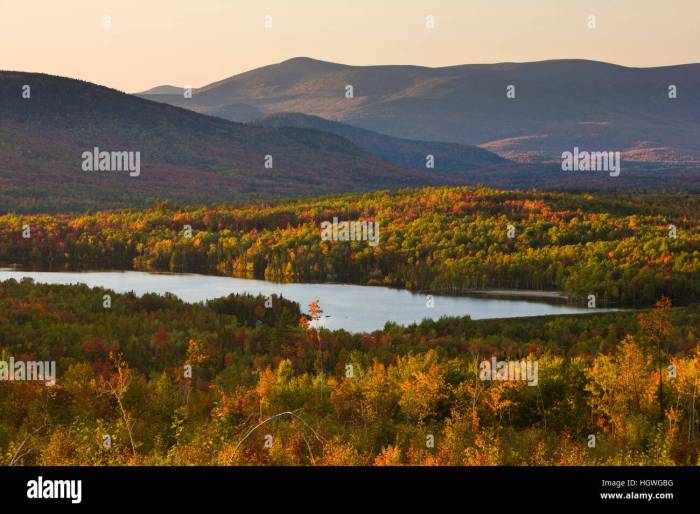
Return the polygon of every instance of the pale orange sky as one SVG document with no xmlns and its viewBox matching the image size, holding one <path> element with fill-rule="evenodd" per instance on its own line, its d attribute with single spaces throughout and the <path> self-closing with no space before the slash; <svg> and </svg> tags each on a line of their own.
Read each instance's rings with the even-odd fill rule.
<svg viewBox="0 0 700 514">
<path fill-rule="evenodd" d="M 427 66 L 566 58 L 594 59 L 631 66 L 651 66 L 700 62 L 700 0 L 269 0 L 0 0 L 0 69 L 42 72 L 78 78 L 134 93 L 161 84 L 198 87 L 246 70 L 302 55 L 347 64 L 414 64 Z M 429 31 L 425 26 L 427 15 L 434 15 L 436 27 Z M 596 15 L 597 26 L 593 31 L 587 28 L 588 15 Z M 265 29 L 264 16 L 272 15 L 272 29 Z M 112 28 L 103 29 L 104 17 L 111 16 Z"/>
</svg>

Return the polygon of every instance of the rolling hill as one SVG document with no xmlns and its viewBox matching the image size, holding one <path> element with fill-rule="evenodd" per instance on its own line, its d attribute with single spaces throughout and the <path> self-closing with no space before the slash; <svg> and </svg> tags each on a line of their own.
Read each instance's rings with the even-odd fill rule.
<svg viewBox="0 0 700 514">
<path fill-rule="evenodd" d="M 329 132 L 344 137 L 369 153 L 377 156 L 388 162 L 419 171 L 434 171 L 435 174 L 453 176 L 468 171 L 486 167 L 505 164 L 509 161 L 493 153 L 475 146 L 448 143 L 421 141 L 392 137 L 368 130 L 314 116 L 297 113 L 269 114 L 253 120 L 250 124 L 258 126 L 293 127 Z M 426 158 L 431 154 L 434 159 L 434 168 L 426 170 Z"/>
<path fill-rule="evenodd" d="M 254 197 L 298 196 L 454 182 L 387 163 L 335 134 L 303 129 L 246 125 L 147 100 L 83 81 L 41 74 L 0 71 L 0 211 L 58 211 L 145 205 L 156 199 L 172 199 L 183 202 L 205 202 Z M 82 171 L 82 154 L 96 147 L 103 151 L 140 152 L 141 170 L 139 177 L 130 177 L 128 173 L 108 171 Z M 31 98 L 22 98 L 23 85 L 31 85 Z M 272 156 L 272 169 L 265 168 L 267 155 Z"/>
<path fill-rule="evenodd" d="M 620 151 L 627 161 L 674 164 L 700 163 L 700 63 L 652 68 L 632 68 L 587 60 L 556 60 L 537 62 L 464 65 L 439 68 L 412 66 L 351 66 L 303 58 L 295 58 L 236 75 L 195 90 L 191 99 L 185 99 L 182 94 L 163 94 L 162 89 L 140 93 L 143 97 L 238 121 L 248 121 L 264 113 L 299 112 L 349 124 L 400 138 L 479 145 L 506 158 L 529 162 L 543 162 L 557 157 L 576 146 L 592 150 Z M 515 85 L 515 99 L 506 98 L 506 87 Z M 677 98 L 668 99 L 670 85 L 676 86 Z M 353 99 L 345 96 L 347 85 L 353 86 Z"/>
</svg>

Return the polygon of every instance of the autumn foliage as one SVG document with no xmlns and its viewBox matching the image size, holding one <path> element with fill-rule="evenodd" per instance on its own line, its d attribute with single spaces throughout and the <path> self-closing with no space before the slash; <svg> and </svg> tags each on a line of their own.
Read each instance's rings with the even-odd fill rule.
<svg viewBox="0 0 700 514">
<path fill-rule="evenodd" d="M 650 311 L 500 320 L 441 319 L 403 328 L 390 323 L 381 331 L 359 334 L 298 326 L 299 308 L 278 298 L 279 310 L 262 324 L 252 323 L 256 306 L 266 299 L 234 296 L 204 304 L 188 305 L 173 297 L 114 295 L 111 310 L 101 309 L 103 290 L 77 286 L 51 286 L 10 280 L 0 284 L 0 360 L 24 355 L 58 362 L 57 384 L 52 387 L 30 382 L 0 382 L 0 463 L 4 465 L 392 465 L 698 465 L 700 456 L 698 408 L 700 309 L 696 307 L 673 308 L 665 299 Z M 538 359 L 539 386 L 516 381 L 482 381 L 477 371 L 481 359 Z M 323 306 L 316 304 L 305 316 L 318 317 Z M 660 368 L 664 401 L 660 403 Z"/>
<path fill-rule="evenodd" d="M 194 272 L 293 282 L 337 282 L 391 286 L 450 294 L 485 288 L 560 290 L 581 301 L 595 294 L 598 306 L 649 307 L 664 295 L 678 305 L 700 301 L 700 205 L 696 196 L 660 195 L 601 196 L 509 191 L 461 187 L 378 192 L 291 202 L 268 202 L 184 208 L 163 201 L 151 209 L 54 216 L 0 216 L 0 261 L 52 269 L 132 269 L 148 271 Z M 380 223 L 380 242 L 375 248 L 362 241 L 341 243 L 321 240 L 320 224 L 334 218 L 354 220 L 367 219 Z M 24 225 L 31 227 L 31 238 L 21 237 Z"/>
</svg>

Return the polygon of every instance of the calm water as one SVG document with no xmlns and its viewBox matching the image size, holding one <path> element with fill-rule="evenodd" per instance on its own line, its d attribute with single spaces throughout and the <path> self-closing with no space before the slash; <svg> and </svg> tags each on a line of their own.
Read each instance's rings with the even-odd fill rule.
<svg viewBox="0 0 700 514">
<path fill-rule="evenodd" d="M 321 324 L 331 329 L 345 329 L 352 332 L 370 331 L 382 328 L 387 321 L 393 321 L 404 326 L 427 318 L 438 319 L 443 316 L 469 316 L 473 319 L 502 318 L 590 312 L 589 309 L 550 304 L 533 300 L 510 300 L 468 297 L 434 296 L 434 308 L 426 308 L 426 296 L 392 288 L 336 284 L 284 284 L 257 280 L 190 274 L 155 274 L 131 271 L 121 272 L 47 272 L 0 270 L 0 281 L 12 278 L 19 280 L 27 276 L 38 282 L 52 284 L 69 284 L 82 283 L 92 287 L 99 286 L 121 293 L 132 291 L 136 294 L 169 292 L 190 303 L 200 302 L 234 293 L 242 293 L 270 295 L 277 294 L 299 303 L 304 311 L 312 300 L 318 299 L 326 316 Z"/>
</svg>

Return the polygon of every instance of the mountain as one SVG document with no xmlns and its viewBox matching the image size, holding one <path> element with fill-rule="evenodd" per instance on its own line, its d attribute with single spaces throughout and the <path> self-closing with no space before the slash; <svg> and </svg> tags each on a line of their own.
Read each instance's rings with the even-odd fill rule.
<svg viewBox="0 0 700 514">
<path fill-rule="evenodd" d="M 426 158 L 431 154 L 434 159 L 434 173 L 441 175 L 457 175 L 461 172 L 492 166 L 506 164 L 508 161 L 489 151 L 473 146 L 451 143 L 421 141 L 399 138 L 356 127 L 350 125 L 300 113 L 281 113 L 266 115 L 254 120 L 249 123 L 257 126 L 294 127 L 333 133 L 351 141 L 360 148 L 387 161 L 403 167 L 426 172 Z"/>
<path fill-rule="evenodd" d="M 632 68 L 587 60 L 554 60 L 538 62 L 463 65 L 438 68 L 411 66 L 351 66 L 303 58 L 295 58 L 236 75 L 193 91 L 193 97 L 185 100 L 184 95 L 143 93 L 143 97 L 238 121 L 245 120 L 240 107 L 257 110 L 264 113 L 299 112 L 345 123 L 401 138 L 477 145 L 511 159 L 534 162 L 560 158 L 562 152 L 572 150 L 574 146 L 589 150 L 620 151 L 629 162 L 700 163 L 700 63 L 652 68 Z M 514 85 L 515 98 L 508 100 L 506 92 L 508 85 Z M 669 99 L 669 86 L 676 86 L 677 98 Z M 354 98 L 346 98 L 346 86 L 352 86 Z"/>
<path fill-rule="evenodd" d="M 146 93 L 151 94 L 168 94 L 175 95 L 183 93 L 183 88 L 171 85 L 164 85 L 162 86 L 155 87 L 147 91 Z"/>
<path fill-rule="evenodd" d="M 57 211 L 144 205 L 158 198 L 189 202 L 205 202 L 252 197 L 298 196 L 456 182 L 387 163 L 338 135 L 314 130 L 246 125 L 147 100 L 87 82 L 42 74 L 0 71 L 0 211 Z M 140 175 L 133 177 L 128 173 L 111 171 L 83 171 L 83 152 L 92 152 L 95 147 L 110 152 L 140 152 Z M 30 98 L 22 98 L 24 85 L 30 85 Z M 268 155 L 272 157 L 272 170 L 264 166 Z"/>
</svg>

